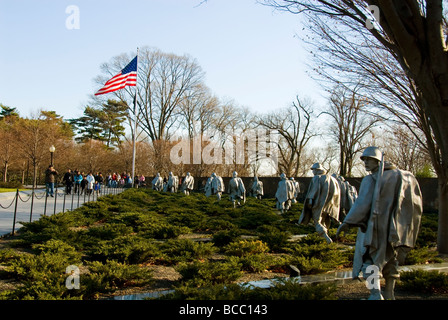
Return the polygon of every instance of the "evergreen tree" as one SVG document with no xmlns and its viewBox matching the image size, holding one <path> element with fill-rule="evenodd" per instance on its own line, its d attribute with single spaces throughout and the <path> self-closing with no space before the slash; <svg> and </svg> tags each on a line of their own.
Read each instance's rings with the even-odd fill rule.
<svg viewBox="0 0 448 320">
<path fill-rule="evenodd" d="M 69 120 L 69 122 L 73 127 L 77 135 L 75 139 L 78 142 L 83 143 L 92 140 L 104 142 L 107 147 L 110 148 L 121 143 L 121 139 L 125 134 L 125 128 L 123 125 L 127 115 L 128 105 L 124 101 L 108 100 L 107 103 L 102 105 L 99 109 L 88 106 L 85 109 L 82 117 Z"/>
<path fill-rule="evenodd" d="M 126 102 L 113 100 L 108 100 L 106 104 L 103 104 L 101 109 L 103 118 L 102 125 L 103 126 L 102 139 L 106 144 L 109 149 L 113 145 L 120 145 L 122 141 L 121 139 L 125 134 L 125 128 L 122 123 L 126 120 L 128 110 L 128 106 Z"/>
<path fill-rule="evenodd" d="M 84 116 L 80 117 L 81 118 L 70 119 L 69 122 L 73 127 L 74 130 L 77 135 L 78 136 L 74 139 L 78 142 L 83 143 L 89 140 L 98 140 L 102 141 L 102 136 L 101 136 L 103 129 L 102 125 L 103 115 L 103 111 L 94 108 L 87 105 L 84 111 Z"/>
</svg>

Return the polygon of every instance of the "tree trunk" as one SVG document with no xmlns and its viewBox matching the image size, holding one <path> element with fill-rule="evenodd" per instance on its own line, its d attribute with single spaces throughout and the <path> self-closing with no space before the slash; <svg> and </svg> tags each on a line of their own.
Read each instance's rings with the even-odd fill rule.
<svg viewBox="0 0 448 320">
<path fill-rule="evenodd" d="M 448 253 L 448 182 L 446 176 L 440 175 L 438 179 L 438 233 L 437 246 L 438 252 L 444 254 Z"/>
<path fill-rule="evenodd" d="M 37 164 L 33 162 L 33 188 L 36 188 L 37 186 Z"/>
<path fill-rule="evenodd" d="M 7 160 L 4 164 L 3 180 L 5 182 L 7 182 L 8 166 L 8 163 Z"/>
</svg>

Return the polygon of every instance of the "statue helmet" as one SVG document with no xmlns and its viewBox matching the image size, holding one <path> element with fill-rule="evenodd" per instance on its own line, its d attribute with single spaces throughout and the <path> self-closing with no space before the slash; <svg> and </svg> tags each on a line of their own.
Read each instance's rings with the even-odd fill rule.
<svg viewBox="0 0 448 320">
<path fill-rule="evenodd" d="M 381 161 L 382 157 L 382 153 L 378 147 L 372 146 L 366 148 L 360 158 L 363 160 L 368 157 Z"/>
<path fill-rule="evenodd" d="M 310 169 L 312 170 L 314 169 L 321 170 L 325 170 L 321 165 L 320 163 L 314 163 Z"/>
</svg>

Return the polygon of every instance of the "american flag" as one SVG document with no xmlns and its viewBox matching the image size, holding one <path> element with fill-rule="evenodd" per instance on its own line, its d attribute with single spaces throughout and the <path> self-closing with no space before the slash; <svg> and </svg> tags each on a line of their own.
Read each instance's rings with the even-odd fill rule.
<svg viewBox="0 0 448 320">
<path fill-rule="evenodd" d="M 100 95 L 116 91 L 122 89 L 127 86 L 137 86 L 137 62 L 138 56 L 136 56 L 121 72 L 106 82 L 105 85 L 94 95 Z"/>
</svg>

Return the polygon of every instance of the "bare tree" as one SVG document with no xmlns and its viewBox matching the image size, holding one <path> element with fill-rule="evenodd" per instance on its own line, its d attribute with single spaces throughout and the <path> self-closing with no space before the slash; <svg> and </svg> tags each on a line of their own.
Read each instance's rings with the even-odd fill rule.
<svg viewBox="0 0 448 320">
<path fill-rule="evenodd" d="M 114 92 L 115 96 L 129 106 L 133 105 L 134 98 L 137 92 L 136 102 L 138 107 L 139 126 L 148 136 L 152 142 L 158 162 L 157 168 L 162 168 L 166 160 L 162 154 L 166 149 L 166 145 L 171 136 L 171 129 L 175 129 L 175 126 L 179 124 L 178 117 L 181 112 L 181 104 L 188 96 L 192 96 L 195 89 L 201 87 L 204 74 L 196 60 L 188 56 L 179 56 L 162 52 L 158 50 L 145 47 L 139 50 L 137 89 L 130 87 Z M 112 59 L 111 63 L 103 64 L 102 71 L 106 75 L 95 79 L 100 85 L 109 77 L 118 73 L 131 59 L 131 55 L 123 54 Z M 136 116 L 133 109 L 129 108 L 128 118 L 131 119 Z"/>
<path fill-rule="evenodd" d="M 215 96 L 211 95 L 210 90 L 202 84 L 200 84 L 187 93 L 181 103 L 179 112 L 182 118 L 182 121 L 185 125 L 189 139 L 192 139 L 197 136 L 201 136 L 205 134 L 205 132 L 211 128 L 217 113 L 219 113 L 220 103 L 219 99 Z"/>
<path fill-rule="evenodd" d="M 340 87 L 336 87 L 329 100 L 328 111 L 322 112 L 330 116 L 332 124 L 328 129 L 337 139 L 339 150 L 339 173 L 341 176 L 348 177 L 352 176 L 352 169 L 354 162 L 355 155 L 366 147 L 363 143 L 363 139 L 380 120 L 380 118 L 365 113 L 366 109 L 370 106 L 365 99 L 358 97 L 356 91 L 350 91 Z"/>
<path fill-rule="evenodd" d="M 387 155 L 388 160 L 400 168 L 411 172 L 418 177 L 423 173 L 427 174 L 425 171 L 431 162 L 430 156 L 417 139 L 411 133 L 410 135 L 406 126 L 395 124 L 380 135 L 377 139 L 377 143 Z"/>
<path fill-rule="evenodd" d="M 274 112 L 261 116 L 258 121 L 260 125 L 271 131 L 276 131 L 280 138 L 278 143 L 279 161 L 278 165 L 280 170 L 288 176 L 297 176 L 299 172 L 301 157 L 305 147 L 313 136 L 317 136 L 312 131 L 310 126 L 312 121 L 313 114 L 311 102 L 302 100 L 297 96 L 295 101 L 292 103 L 291 107 L 284 109 L 279 112 Z"/>
<path fill-rule="evenodd" d="M 38 169 L 45 160 L 49 161 L 49 147 L 54 144 L 60 154 L 63 150 L 64 141 L 70 138 L 72 133 L 68 130 L 67 124 L 62 121 L 62 118 L 58 117 L 54 117 L 55 113 L 53 112 L 40 111 L 40 114 L 31 119 L 23 118 L 19 118 L 16 122 L 14 127 L 16 139 L 17 147 L 23 158 L 28 159 L 33 167 L 33 186 L 36 186 Z"/>
</svg>

